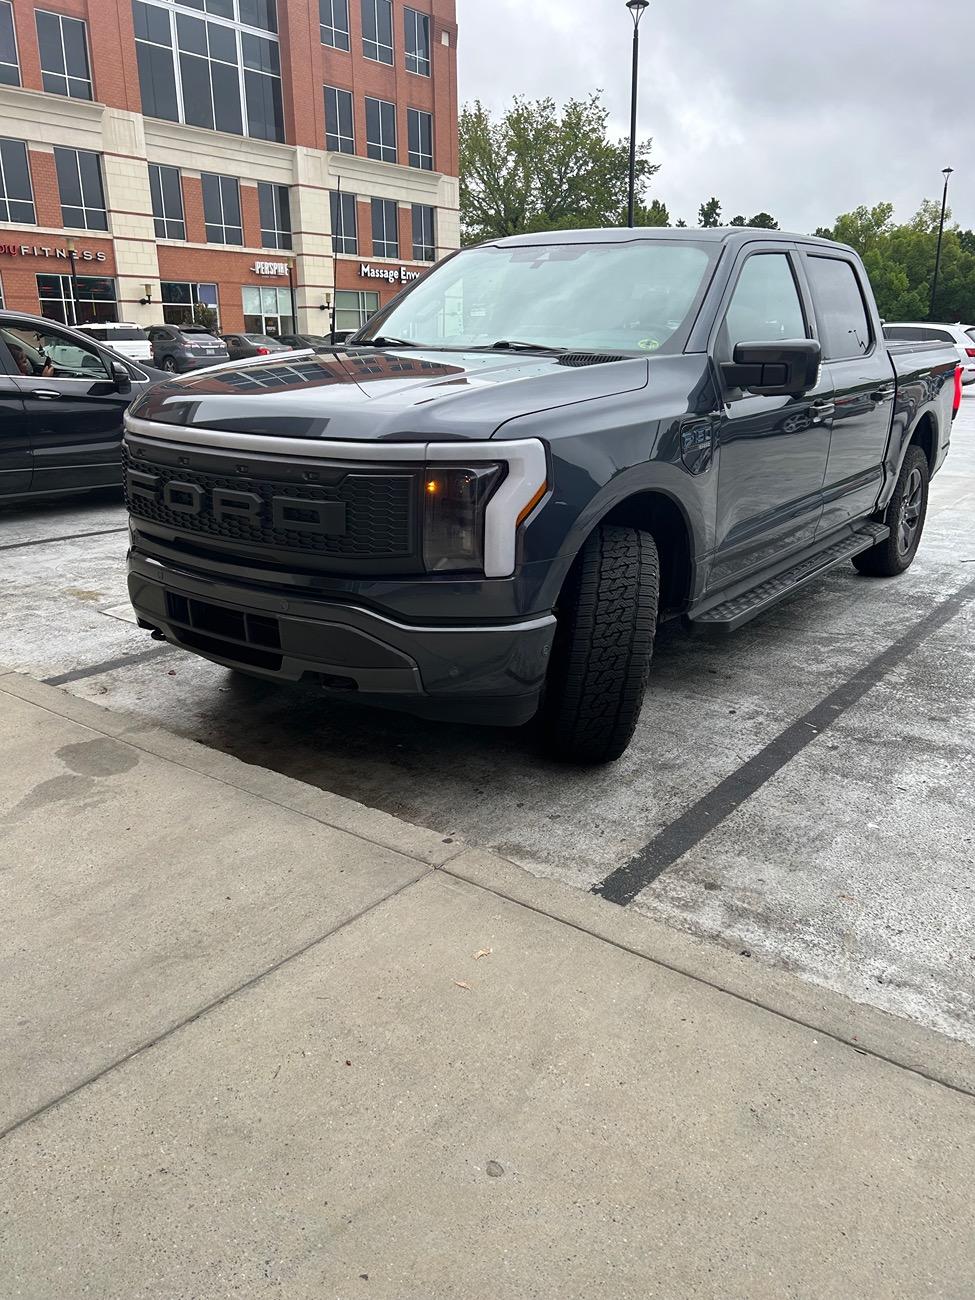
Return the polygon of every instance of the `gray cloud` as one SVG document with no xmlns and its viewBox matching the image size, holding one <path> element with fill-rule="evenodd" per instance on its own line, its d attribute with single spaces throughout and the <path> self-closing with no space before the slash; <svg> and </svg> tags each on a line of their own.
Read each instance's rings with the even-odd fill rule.
<svg viewBox="0 0 975 1300">
<path fill-rule="evenodd" d="M 668 203 L 671 213 L 695 225 L 698 204 L 714 193 L 722 200 L 724 218 L 768 209 L 785 229 L 811 230 L 861 203 L 894 202 L 899 218 L 909 218 L 925 197 L 941 197 L 941 167 L 953 165 L 951 207 L 962 226 L 975 226 L 975 166 L 969 125 L 971 69 L 975 63 L 975 3 L 971 0 L 817 0 L 816 5 L 780 0 L 653 0 L 642 22 L 640 131 L 654 138 L 654 160 L 662 165 L 651 192 Z M 563 99 L 603 88 L 617 135 L 628 132 L 631 21 L 621 0 L 458 0 L 461 102 L 477 97 L 497 110 L 518 93 Z"/>
</svg>

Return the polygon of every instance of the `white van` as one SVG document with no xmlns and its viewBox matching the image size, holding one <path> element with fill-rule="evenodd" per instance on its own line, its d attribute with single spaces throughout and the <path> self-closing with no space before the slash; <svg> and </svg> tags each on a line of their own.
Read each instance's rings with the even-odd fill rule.
<svg viewBox="0 0 975 1300">
<path fill-rule="evenodd" d="M 130 359 L 148 364 L 152 364 L 152 351 L 147 332 L 136 324 L 127 322 L 113 323 L 105 323 L 78 325 L 78 329 Z"/>
</svg>

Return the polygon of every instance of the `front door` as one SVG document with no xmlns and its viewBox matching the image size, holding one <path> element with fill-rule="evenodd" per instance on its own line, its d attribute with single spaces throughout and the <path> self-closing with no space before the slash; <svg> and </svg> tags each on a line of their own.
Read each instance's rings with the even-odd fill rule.
<svg viewBox="0 0 975 1300">
<path fill-rule="evenodd" d="M 820 526 L 821 534 L 869 514 L 875 506 L 885 477 L 884 463 L 892 420 L 895 392 L 895 378 L 891 360 L 879 331 L 872 327 L 856 264 L 840 255 L 805 252 L 804 263 L 823 349 L 824 368 L 833 382 L 835 407 L 824 487 L 824 511 Z"/>
<path fill-rule="evenodd" d="M 815 389 L 800 396 L 760 396 L 726 388 L 717 435 L 717 497 L 715 547 L 708 584 L 711 589 L 734 583 L 813 542 L 822 510 L 822 489 L 829 447 L 833 392 L 832 379 L 824 373 Z M 712 345 L 715 362 L 731 361 L 736 343 L 776 342 L 813 337 L 809 310 L 799 287 L 794 253 L 780 248 L 776 251 L 745 252 Z"/>
<path fill-rule="evenodd" d="M 63 332 L 55 326 L 35 326 L 14 318 L 3 323 L 0 336 L 13 363 L 13 380 L 23 401 L 33 467 L 32 492 L 43 493 L 121 483 L 120 452 L 123 415 L 131 394 L 120 394 L 102 354 L 75 335 Z"/>
<path fill-rule="evenodd" d="M 9 358 L 0 354 L 0 498 L 27 492 L 30 487 L 31 473 L 30 441 L 28 436 L 23 401 L 14 377 L 2 368 Z"/>
</svg>

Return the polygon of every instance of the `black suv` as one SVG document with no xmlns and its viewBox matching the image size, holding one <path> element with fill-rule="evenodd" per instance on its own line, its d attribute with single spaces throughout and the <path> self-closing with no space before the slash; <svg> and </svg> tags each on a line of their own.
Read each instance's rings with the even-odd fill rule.
<svg viewBox="0 0 975 1300">
<path fill-rule="evenodd" d="M 228 350 L 224 342 L 199 325 L 174 325 L 166 324 L 149 327 L 148 334 L 153 353 L 153 365 L 171 373 L 185 373 L 230 360 Z"/>
</svg>

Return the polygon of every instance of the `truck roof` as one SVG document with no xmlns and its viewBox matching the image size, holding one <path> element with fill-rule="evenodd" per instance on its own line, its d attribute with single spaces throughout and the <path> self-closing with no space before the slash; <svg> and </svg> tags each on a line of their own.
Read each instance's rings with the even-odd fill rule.
<svg viewBox="0 0 975 1300">
<path fill-rule="evenodd" d="M 753 227 L 736 227 L 709 228 L 657 227 L 622 227 L 563 230 L 515 235 L 483 242 L 492 246 L 511 247 L 558 243 L 614 243 L 661 239 L 719 243 L 735 247 L 758 240 L 764 242 L 801 243 L 848 249 L 848 246 L 812 235 Z"/>
</svg>

